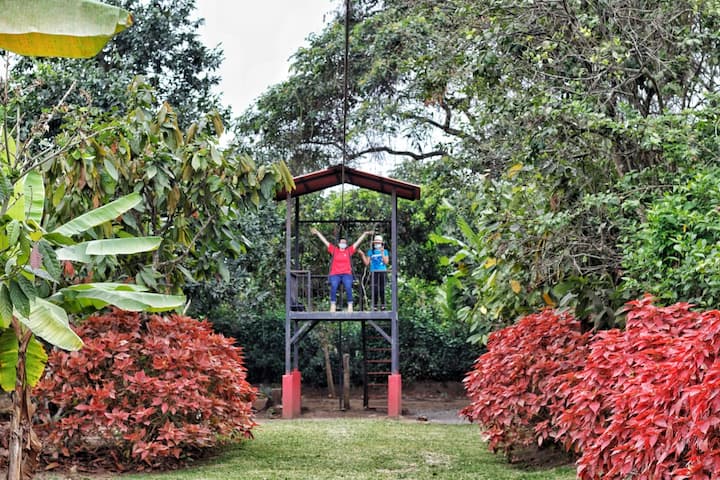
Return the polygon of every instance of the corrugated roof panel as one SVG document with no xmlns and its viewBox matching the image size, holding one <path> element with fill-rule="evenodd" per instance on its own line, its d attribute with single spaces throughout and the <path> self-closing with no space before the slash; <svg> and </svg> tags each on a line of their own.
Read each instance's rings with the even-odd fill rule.
<svg viewBox="0 0 720 480">
<path fill-rule="evenodd" d="M 398 197 L 410 200 L 418 200 L 420 196 L 420 187 L 416 185 L 391 178 L 377 175 L 344 166 L 344 183 L 350 184 L 385 194 L 391 195 L 394 188 Z M 343 183 L 343 165 L 337 165 L 330 168 L 294 177 L 295 189 L 291 192 L 291 196 L 295 197 L 323 190 Z M 277 193 L 275 198 L 279 201 L 287 198 L 287 193 L 284 189 Z"/>
</svg>

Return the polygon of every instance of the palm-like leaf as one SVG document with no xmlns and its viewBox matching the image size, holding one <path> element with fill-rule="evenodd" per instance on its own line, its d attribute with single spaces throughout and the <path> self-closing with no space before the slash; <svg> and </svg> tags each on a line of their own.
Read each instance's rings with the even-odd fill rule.
<svg viewBox="0 0 720 480">
<path fill-rule="evenodd" d="M 16 366 L 18 361 L 19 353 L 19 346 L 17 337 L 12 329 L 6 329 L 0 337 L 0 388 L 8 392 L 15 390 L 17 375 Z M 27 348 L 25 357 L 26 377 L 26 382 L 28 386 L 33 387 L 38 383 L 41 378 L 47 363 L 48 357 L 41 343 L 33 335 L 29 341 Z"/>
<path fill-rule="evenodd" d="M 91 211 L 79 216 L 54 230 L 50 233 L 62 235 L 68 237 L 84 232 L 96 226 L 112 220 L 116 218 L 138 205 L 141 201 L 141 196 L 137 193 L 132 193 Z"/>
<path fill-rule="evenodd" d="M 18 359 L 18 340 L 13 329 L 5 329 L 0 337 L 0 387 L 5 391 L 11 391 L 15 388 L 16 378 L 16 366 Z"/>
<path fill-rule="evenodd" d="M 30 310 L 30 314 L 27 318 L 15 311 L 15 316 L 27 327 L 34 333 L 50 343 L 66 350 L 77 350 L 81 348 L 83 344 L 81 340 L 70 327 L 68 317 L 64 309 L 46 300 L 37 297 L 31 300 Z"/>
<path fill-rule="evenodd" d="M 35 387 L 42 377 L 48 358 L 47 354 L 42 344 L 38 341 L 36 337 L 32 336 L 28 345 L 26 355 L 26 381 L 29 387 Z"/>
<path fill-rule="evenodd" d="M 162 241 L 162 237 L 133 237 L 128 238 L 97 240 L 80 243 L 76 245 L 60 248 L 56 250 L 57 258 L 62 261 L 65 260 L 87 263 L 91 261 L 93 255 L 97 256 L 112 255 L 131 254 L 152 251 L 157 249 Z"/>
<path fill-rule="evenodd" d="M 132 25 L 132 16 L 123 9 L 91 0 L 0 0 L 0 49 L 8 50 L 22 55 L 80 58 L 87 58 L 96 55 L 113 35 Z"/>
<path fill-rule="evenodd" d="M 45 193 L 42 176 L 37 171 L 32 171 L 17 181 L 14 187 L 14 195 L 7 213 L 13 219 L 20 221 L 32 220 L 38 224 L 42 221 L 44 197 Z"/>
<path fill-rule="evenodd" d="M 100 309 L 110 305 L 129 311 L 140 311 L 159 312 L 173 310 L 183 306 L 185 302 L 185 296 L 166 295 L 144 292 L 134 288 L 128 289 L 133 286 L 122 284 L 92 283 L 71 286 L 60 290 L 49 299 L 61 303 L 70 312 L 80 312 L 89 308 L 94 309 Z"/>
</svg>

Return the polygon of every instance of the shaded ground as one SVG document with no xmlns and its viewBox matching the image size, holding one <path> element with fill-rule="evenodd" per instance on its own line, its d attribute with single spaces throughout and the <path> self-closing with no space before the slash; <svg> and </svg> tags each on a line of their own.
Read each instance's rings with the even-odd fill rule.
<svg viewBox="0 0 720 480">
<path fill-rule="evenodd" d="M 469 423 L 460 416 L 458 411 L 469 404 L 461 383 L 443 382 L 424 382 L 403 387 L 402 404 L 402 419 L 443 423 Z M 350 397 L 350 409 L 341 410 L 339 398 L 328 398 L 326 390 L 311 389 L 305 388 L 302 395 L 302 418 L 335 418 L 382 417 L 387 415 L 387 401 L 386 392 L 380 392 L 369 395 L 368 410 L 363 407 L 362 389 L 352 389 Z M 281 409 L 279 405 L 258 413 L 258 420 L 277 418 L 281 416 Z"/>
</svg>

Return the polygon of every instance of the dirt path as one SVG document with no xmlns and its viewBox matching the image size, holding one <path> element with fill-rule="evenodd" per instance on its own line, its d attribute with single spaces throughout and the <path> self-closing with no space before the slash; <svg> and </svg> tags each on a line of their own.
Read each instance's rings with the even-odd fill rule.
<svg viewBox="0 0 720 480">
<path fill-rule="evenodd" d="M 406 420 L 435 422 L 436 423 L 468 423 L 465 419 L 459 415 L 459 411 L 469 404 L 460 383 L 425 382 L 404 387 L 402 402 L 402 418 Z M 370 396 L 368 409 L 363 408 L 362 389 L 352 389 L 350 397 L 350 409 L 341 410 L 339 398 L 328 398 L 326 391 L 315 389 L 304 389 L 302 397 L 302 418 L 378 418 L 387 416 L 387 397 L 378 395 Z M 275 419 L 281 417 L 281 410 L 270 407 L 267 411 L 258 412 L 258 420 Z"/>
</svg>

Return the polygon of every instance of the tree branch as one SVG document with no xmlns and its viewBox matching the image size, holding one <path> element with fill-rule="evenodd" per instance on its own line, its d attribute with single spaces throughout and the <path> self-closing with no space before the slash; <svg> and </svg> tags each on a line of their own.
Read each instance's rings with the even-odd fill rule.
<svg viewBox="0 0 720 480">
<path fill-rule="evenodd" d="M 351 160 L 369 153 L 382 153 L 380 152 L 388 153 L 393 155 L 408 156 L 416 160 L 420 160 L 445 155 L 448 153 L 443 150 L 436 150 L 424 153 L 418 153 L 410 151 L 396 150 L 386 146 L 381 146 L 377 147 L 371 147 L 354 153 L 350 155 Z"/>
</svg>

